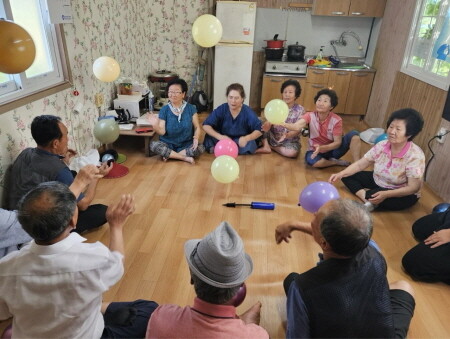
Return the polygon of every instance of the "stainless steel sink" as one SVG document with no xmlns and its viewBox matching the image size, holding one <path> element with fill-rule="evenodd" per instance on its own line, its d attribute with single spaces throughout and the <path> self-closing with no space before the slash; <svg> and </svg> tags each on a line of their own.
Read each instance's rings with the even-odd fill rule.
<svg viewBox="0 0 450 339">
<path fill-rule="evenodd" d="M 336 68 L 349 69 L 366 69 L 370 68 L 370 67 L 364 64 L 358 63 L 339 63 Z"/>
</svg>

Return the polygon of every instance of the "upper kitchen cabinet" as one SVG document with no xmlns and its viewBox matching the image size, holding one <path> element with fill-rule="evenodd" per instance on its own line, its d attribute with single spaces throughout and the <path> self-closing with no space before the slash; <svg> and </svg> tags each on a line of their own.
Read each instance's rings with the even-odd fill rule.
<svg viewBox="0 0 450 339">
<path fill-rule="evenodd" d="M 342 16 L 365 17 L 381 17 L 383 16 L 386 0 L 314 0 L 312 15 L 331 16 Z"/>
<path fill-rule="evenodd" d="M 284 9 L 293 8 L 302 9 L 306 9 L 306 10 L 311 8 L 313 1 L 314 0 L 260 0 L 256 0 L 257 5 L 257 8 L 265 8 Z"/>
</svg>

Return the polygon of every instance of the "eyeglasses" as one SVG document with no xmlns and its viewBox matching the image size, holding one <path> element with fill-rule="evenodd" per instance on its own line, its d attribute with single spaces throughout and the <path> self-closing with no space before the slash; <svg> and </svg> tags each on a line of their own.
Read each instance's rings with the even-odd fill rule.
<svg viewBox="0 0 450 339">
<path fill-rule="evenodd" d="M 169 91 L 168 94 L 171 95 L 179 95 L 183 92 L 177 91 Z"/>
</svg>

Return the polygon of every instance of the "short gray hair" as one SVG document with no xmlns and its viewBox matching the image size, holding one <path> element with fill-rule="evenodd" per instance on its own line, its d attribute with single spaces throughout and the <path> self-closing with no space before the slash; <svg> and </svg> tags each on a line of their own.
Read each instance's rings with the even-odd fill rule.
<svg viewBox="0 0 450 339">
<path fill-rule="evenodd" d="M 62 234 L 67 227 L 75 212 L 77 206 L 77 202 L 75 197 L 68 187 L 64 184 L 55 181 L 42 183 L 30 191 L 20 200 L 18 208 L 18 219 L 24 229 L 33 239 L 44 242 L 49 242 Z"/>
<path fill-rule="evenodd" d="M 373 231 L 373 222 L 370 214 L 363 204 L 349 199 L 333 200 L 328 214 L 321 220 L 320 229 L 322 235 L 336 254 L 347 256 L 354 256 L 368 245 Z"/>
<path fill-rule="evenodd" d="M 212 286 L 208 284 L 199 278 L 193 273 L 191 271 L 191 277 L 197 297 L 204 301 L 214 304 L 220 304 L 218 305 L 224 304 L 230 300 L 239 292 L 240 286 L 237 286 L 229 288 L 223 288 Z"/>
</svg>

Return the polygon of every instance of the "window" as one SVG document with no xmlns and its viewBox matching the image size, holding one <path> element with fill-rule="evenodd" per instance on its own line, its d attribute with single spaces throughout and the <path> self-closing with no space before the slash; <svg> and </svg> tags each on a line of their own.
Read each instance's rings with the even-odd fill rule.
<svg viewBox="0 0 450 339">
<path fill-rule="evenodd" d="M 448 90 L 450 82 L 450 8 L 448 0 L 418 0 L 415 13 L 401 71 L 407 74 L 444 90 Z"/>
<path fill-rule="evenodd" d="M 13 21 L 26 29 L 33 39 L 36 49 L 36 56 L 34 62 L 25 72 L 18 74 L 8 74 L 0 73 L 0 106 L 4 104 L 13 102 L 25 97 L 33 97 L 28 102 L 39 98 L 35 94 L 63 83 L 66 83 L 65 88 L 69 87 L 65 78 L 66 71 L 63 68 L 65 62 L 64 47 L 60 38 L 59 31 L 59 27 L 49 22 L 45 0 L 0 0 L 0 17 Z M 53 91 L 53 93 L 63 89 L 63 87 Z M 24 100 L 20 105 L 27 104 Z M 46 92 L 42 97 L 51 93 Z M 11 109 L 15 107 L 7 107 Z"/>
</svg>

